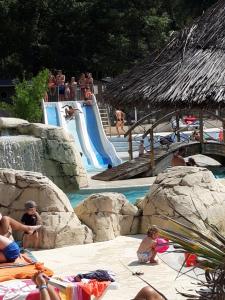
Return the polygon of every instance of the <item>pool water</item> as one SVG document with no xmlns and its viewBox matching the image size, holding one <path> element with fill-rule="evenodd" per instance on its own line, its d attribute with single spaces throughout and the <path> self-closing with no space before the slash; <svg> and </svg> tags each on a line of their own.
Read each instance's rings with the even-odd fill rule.
<svg viewBox="0 0 225 300">
<path fill-rule="evenodd" d="M 136 200 L 141 198 L 145 196 L 149 191 L 150 187 L 148 186 L 144 186 L 140 187 L 131 187 L 103 189 L 93 189 L 91 190 L 87 189 L 79 190 L 78 192 L 74 193 L 68 194 L 68 197 L 71 203 L 72 207 L 76 207 L 80 202 L 90 196 L 91 194 L 109 192 L 115 192 L 124 194 L 130 203 L 135 204 Z"/>
<path fill-rule="evenodd" d="M 220 179 L 224 179 L 225 177 L 225 168 L 223 167 L 219 167 L 219 168 L 214 169 L 216 170 L 212 170 L 213 174 L 214 174 L 215 178 Z"/>
</svg>

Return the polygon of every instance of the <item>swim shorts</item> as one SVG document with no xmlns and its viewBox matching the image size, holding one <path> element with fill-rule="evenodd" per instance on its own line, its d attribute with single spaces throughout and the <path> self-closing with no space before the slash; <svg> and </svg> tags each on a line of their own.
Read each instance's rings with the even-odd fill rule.
<svg viewBox="0 0 225 300">
<path fill-rule="evenodd" d="M 138 261 L 142 263 L 145 263 L 149 261 L 151 257 L 151 251 L 148 251 L 144 252 L 137 252 Z"/>
<path fill-rule="evenodd" d="M 66 88 L 62 85 L 59 85 L 58 89 L 59 87 L 59 93 L 60 95 L 64 95 L 65 89 Z"/>
<path fill-rule="evenodd" d="M 11 242 L 13 243 L 10 243 L 7 247 L 2 250 L 3 253 L 7 260 L 7 261 L 12 262 L 14 262 L 16 258 L 18 258 L 20 254 L 20 250 L 19 247 L 16 242 Z"/>
</svg>

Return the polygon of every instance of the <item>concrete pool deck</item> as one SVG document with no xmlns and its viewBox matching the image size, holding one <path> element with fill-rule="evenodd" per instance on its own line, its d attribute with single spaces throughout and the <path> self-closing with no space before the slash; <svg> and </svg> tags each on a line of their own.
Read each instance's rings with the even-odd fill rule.
<svg viewBox="0 0 225 300">
<path fill-rule="evenodd" d="M 191 284 L 194 280 L 186 276 L 182 276 L 176 280 L 177 272 L 172 269 L 159 259 L 160 263 L 157 265 L 142 264 L 142 265 L 137 264 L 136 251 L 144 235 L 137 235 L 135 236 L 120 236 L 113 240 L 91 244 L 70 246 L 62 248 L 48 250 L 44 250 L 33 252 L 34 256 L 40 261 L 45 263 L 46 266 L 52 269 L 55 273 L 55 275 L 71 275 L 79 273 L 86 272 L 98 269 L 103 269 L 112 270 L 116 275 L 116 280 L 118 283 L 118 289 L 114 290 L 108 290 L 103 299 L 106 300 L 131 300 L 141 288 L 148 285 L 136 276 L 132 275 L 132 272 L 143 271 L 144 275 L 141 277 L 166 296 L 170 300 L 180 300 L 185 299 L 181 295 L 177 294 L 176 289 L 180 291 L 188 291 L 191 287 L 193 290 L 196 286 Z"/>
</svg>

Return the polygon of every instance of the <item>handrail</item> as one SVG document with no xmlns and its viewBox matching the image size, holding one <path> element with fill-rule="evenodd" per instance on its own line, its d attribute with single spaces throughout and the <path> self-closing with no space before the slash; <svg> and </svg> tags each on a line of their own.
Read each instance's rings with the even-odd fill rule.
<svg viewBox="0 0 225 300">
<path fill-rule="evenodd" d="M 127 137 L 133 130 L 135 128 L 138 126 L 144 121 L 156 113 L 160 112 L 162 110 L 159 110 L 155 111 L 145 116 L 139 120 L 129 128 L 127 132 L 125 132 L 124 137 Z"/>
<path fill-rule="evenodd" d="M 151 131 L 152 130 L 155 128 L 161 123 L 169 117 L 177 114 L 181 112 L 190 112 L 190 108 L 189 110 L 185 109 L 179 109 L 181 110 L 176 110 L 172 112 L 171 112 L 159 119 L 153 124 L 152 125 L 143 135 L 143 138 L 145 138 Z M 223 117 L 222 119 L 220 116 L 218 116 L 214 113 L 210 111 L 206 110 L 202 110 L 202 113 L 206 113 L 211 115 L 218 119 L 219 120 L 223 123 L 224 123 Z"/>
</svg>

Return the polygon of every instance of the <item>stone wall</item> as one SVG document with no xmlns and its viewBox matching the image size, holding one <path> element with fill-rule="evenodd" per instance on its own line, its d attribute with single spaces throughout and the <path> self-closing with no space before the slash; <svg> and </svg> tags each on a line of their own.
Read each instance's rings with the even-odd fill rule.
<svg viewBox="0 0 225 300">
<path fill-rule="evenodd" d="M 65 131 L 62 127 L 58 127 L 42 124 L 33 124 L 23 120 L 11 118 L 0 118 L 0 128 L 1 134 L 7 134 L 10 136 L 0 136 L 0 150 L 1 156 L 0 167 L 9 167 L 15 169 L 23 169 L 29 171 L 38 171 L 45 175 L 50 179 L 58 186 L 65 191 L 73 191 L 85 186 L 87 186 L 87 175 L 82 163 L 81 157 L 75 146 L 73 137 Z M 10 162 L 8 155 L 9 152 L 6 148 L 6 144 L 9 149 L 11 147 L 13 157 Z M 28 160 L 29 156 L 33 156 L 33 161 Z M 20 165 L 18 160 L 22 160 Z"/>
<path fill-rule="evenodd" d="M 123 194 L 115 193 L 103 193 L 99 194 L 94 194 L 89 197 L 83 201 L 75 208 L 75 212 L 79 219 L 85 224 L 93 231 L 94 237 L 94 241 L 104 241 L 113 239 L 120 235 L 136 234 L 138 231 L 140 218 L 138 216 L 138 208 L 135 206 L 129 203 L 125 196 Z"/>
<path fill-rule="evenodd" d="M 7 169 L 0 169 L 0 193 L 1 197 L 0 206 L 0 212 L 4 215 L 8 215 L 20 221 L 22 215 L 24 212 L 24 203 L 29 200 L 33 200 L 37 203 L 39 212 L 43 222 L 43 226 L 40 230 L 40 248 L 44 249 L 60 247 L 66 245 L 90 243 L 93 242 L 93 235 L 91 230 L 86 226 L 81 224 L 81 223 L 75 214 L 71 205 L 66 195 L 53 183 L 46 177 L 39 173 L 35 173 L 26 171 L 19 171 Z"/>
</svg>

